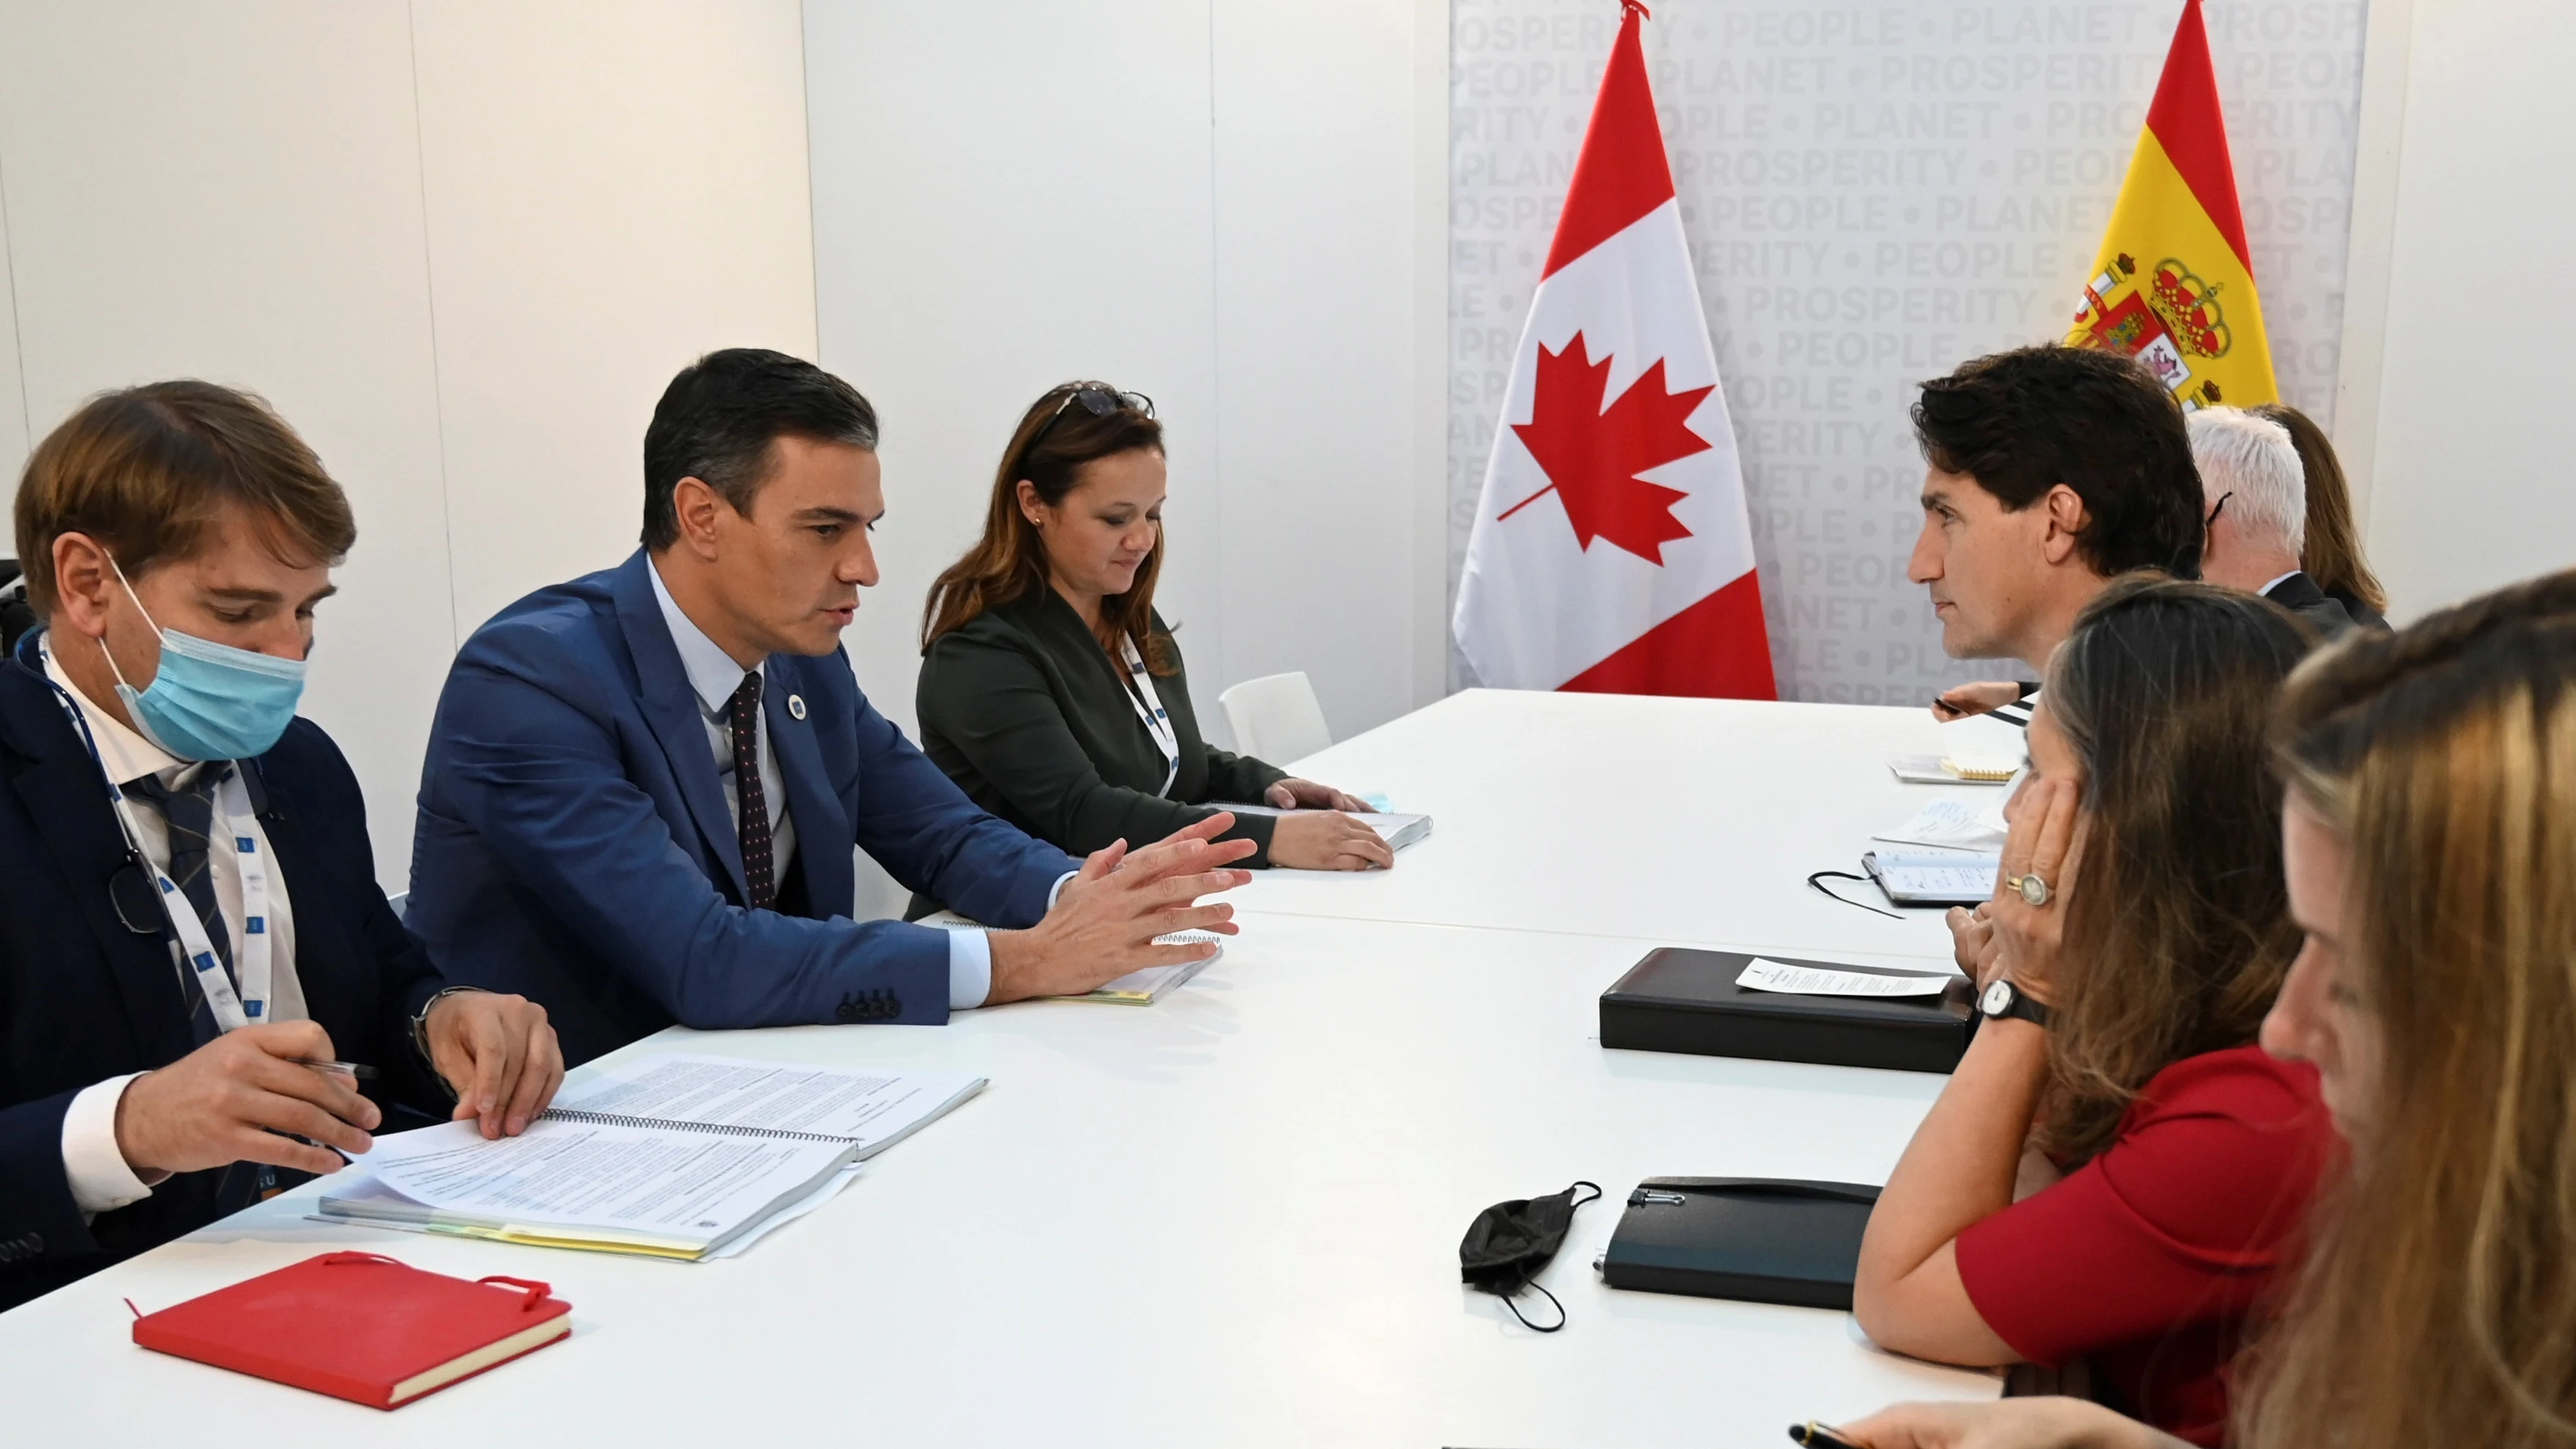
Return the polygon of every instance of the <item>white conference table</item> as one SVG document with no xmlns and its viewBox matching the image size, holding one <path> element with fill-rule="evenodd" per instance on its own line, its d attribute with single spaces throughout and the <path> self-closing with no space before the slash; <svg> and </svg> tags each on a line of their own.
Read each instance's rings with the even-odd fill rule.
<svg viewBox="0 0 2576 1449">
<path fill-rule="evenodd" d="M 1872 831 L 1898 826 L 1932 799 L 1960 798 L 1981 806 L 2001 797 L 1995 786 L 1901 784 L 1885 766 L 1891 756 L 2021 749 L 2019 729 L 1988 717 L 1940 725 L 1924 709 L 1475 690 L 1463 692 L 1296 763 L 1297 772 L 1350 791 L 1387 793 L 1397 811 L 1430 813 L 1432 836 L 1400 855 L 1395 870 L 1358 876 L 1271 870 L 1235 895 L 1244 909 L 1332 917 L 1618 936 L 1654 943 L 1711 944 L 1867 958 L 1950 960 L 1949 938 L 1938 911 L 1910 911 L 1899 921 L 1829 899 L 1804 882 L 1816 870 L 1856 872 Z M 1836 882 L 1845 896 L 1886 905 L 1868 883 Z"/>
<path fill-rule="evenodd" d="M 1943 1080 L 1934 1076 L 1600 1049 L 1595 998 L 1669 921 L 1674 938 L 1900 960 L 1928 955 L 1863 935 L 1870 914 L 1830 903 L 1813 924 L 1732 875 L 1802 877 L 1820 826 L 1784 822 L 1723 850 L 1690 843 L 1701 822 L 1790 799 L 1815 816 L 1890 824 L 1926 796 L 1880 789 L 1882 743 L 1910 736 L 1891 710 L 1467 696 L 1349 742 L 1309 764 L 1441 813 L 1436 833 L 1383 878 L 1257 882 L 1226 957 L 1153 1009 L 1045 1001 L 962 1015 L 947 1027 L 825 1027 L 719 1034 L 667 1031 L 625 1051 L 688 1049 L 821 1063 L 970 1070 L 992 1078 L 987 1092 L 873 1162 L 849 1191 L 728 1262 L 683 1265 L 311 1223 L 310 1186 L 0 1316 L 0 1439 L 29 1444 L 263 1445 L 355 1435 L 385 1445 L 761 1443 L 824 1435 L 886 1445 L 1767 1445 L 1793 1420 L 1854 1415 L 1896 1398 L 1991 1396 L 1996 1378 L 1878 1353 L 1840 1313 L 1609 1291 L 1591 1270 L 1630 1186 L 1649 1174 L 1735 1174 L 1882 1181 Z M 125 1297 L 149 1310 L 340 1247 L 386 1252 L 436 1272 L 545 1278 L 574 1306 L 572 1339 L 389 1415 L 133 1348 Z M 1487 1203 L 1554 1191 L 1579 1177 L 1604 1186 L 1543 1278 L 1571 1313 L 1563 1333 L 1539 1336 L 1457 1281 L 1457 1240 Z M 1573 714 L 1600 750 L 1638 776 L 1698 720 L 1772 754 L 1767 771 L 1664 773 L 1660 798 L 1572 812 L 1495 805 L 1502 793 L 1617 778 L 1540 751 L 1506 776 L 1492 730 L 1523 732 Z M 1605 932 L 1588 904 L 1528 900 L 1581 883 L 1649 912 Z M 1783 789 L 1816 740 L 1845 742 L 1830 774 Z M 1468 911 L 1481 891 L 1504 929 L 1404 917 Z M 1631 878 L 1576 859 L 1625 852 L 1656 857 Z M 1323 914 L 1323 885 L 1352 886 L 1353 915 Z M 1527 857 L 1478 841 L 1482 828 L 1519 830 Z M 1596 827 L 1551 846 L 1550 815 Z"/>
</svg>

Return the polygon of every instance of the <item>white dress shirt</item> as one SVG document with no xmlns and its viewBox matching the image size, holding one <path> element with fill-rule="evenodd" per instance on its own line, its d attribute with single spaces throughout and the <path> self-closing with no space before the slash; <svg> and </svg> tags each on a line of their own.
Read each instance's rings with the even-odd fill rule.
<svg viewBox="0 0 2576 1449">
<path fill-rule="evenodd" d="M 701 630 L 679 607 L 661 577 L 657 563 L 648 571 L 659 607 L 699 704 L 730 816 L 739 830 L 740 804 L 730 718 L 730 702 L 747 671 Z M 756 756 L 762 791 L 771 815 L 772 854 L 777 877 L 783 880 L 792 865 L 798 839 L 770 736 L 766 698 L 770 682 L 765 659 L 760 666 L 764 704 L 756 720 Z M 982 1006 L 991 992 L 991 945 L 982 931 L 951 930 L 947 933 L 950 969 L 950 1008 L 958 1011 Z"/>
<path fill-rule="evenodd" d="M 101 1081 L 76 1094 L 63 1120 L 62 1151 L 72 1194 L 79 1209 L 92 1216 L 148 1197 L 151 1191 L 126 1162 L 116 1142 L 114 1126 L 118 1102 L 136 1073 Z M 79 702 L 105 772 L 121 786 L 149 775 L 174 790 L 207 766 L 173 757 L 121 722 L 81 691 L 46 649 L 45 673 Z M 270 865 L 268 929 L 272 935 L 270 999 L 261 1019 L 265 1022 L 301 1021 L 309 1015 L 295 966 L 295 928 L 290 894 L 261 823 L 255 817 L 244 823 Z M 225 923 L 232 959 L 240 961 L 243 948 L 242 882 L 237 854 L 229 848 L 207 852 L 209 881 Z M 171 864 L 167 821 L 157 805 L 130 795 L 127 803 L 144 855 L 165 873 Z M 173 993 L 182 992 L 187 967 L 172 944 Z"/>
</svg>

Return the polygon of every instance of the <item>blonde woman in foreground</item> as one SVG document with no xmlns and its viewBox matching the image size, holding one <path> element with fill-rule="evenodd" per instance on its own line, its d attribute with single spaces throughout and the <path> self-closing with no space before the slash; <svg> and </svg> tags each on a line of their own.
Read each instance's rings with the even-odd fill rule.
<svg viewBox="0 0 2576 1449">
<path fill-rule="evenodd" d="M 2357 633 L 2303 666 L 2285 688 L 2273 736 L 2288 791 L 2283 826 L 2291 909 L 2307 939 L 2262 1030 L 2266 1049 L 2316 1064 L 2328 1109 L 2351 1148 L 2349 1166 L 2319 1199 L 2308 1260 L 2275 1328 L 2247 1354 L 2233 1442 L 2251 1449 L 2396 1449 L 2435 1444 L 2521 1449 L 2576 1443 L 2576 570 L 2487 595 L 2388 637 Z M 1897 1405 L 1839 1431 L 1867 1449 L 2050 1449 L 2067 1445 L 2169 1449 L 2178 1442 L 2090 1402 L 2033 1397 L 1976 1405 Z"/>
</svg>

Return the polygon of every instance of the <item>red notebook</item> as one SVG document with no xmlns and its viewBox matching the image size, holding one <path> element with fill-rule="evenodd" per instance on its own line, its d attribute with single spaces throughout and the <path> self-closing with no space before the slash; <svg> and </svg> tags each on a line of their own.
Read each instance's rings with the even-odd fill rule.
<svg viewBox="0 0 2576 1449">
<path fill-rule="evenodd" d="M 138 1318 L 132 1336 L 140 1346 L 388 1410 L 567 1336 L 569 1306 L 542 1283 L 498 1277 L 469 1281 L 414 1269 L 386 1256 L 360 1252 L 324 1254 Z"/>
</svg>

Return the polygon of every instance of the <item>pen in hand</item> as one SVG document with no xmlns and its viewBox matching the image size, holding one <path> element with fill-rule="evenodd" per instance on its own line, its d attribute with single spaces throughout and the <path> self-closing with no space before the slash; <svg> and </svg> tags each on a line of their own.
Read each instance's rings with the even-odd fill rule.
<svg viewBox="0 0 2576 1449">
<path fill-rule="evenodd" d="M 344 1061 L 304 1058 L 289 1058 L 294 1063 L 327 1075 L 343 1075 L 355 1081 L 372 1081 L 379 1077 L 379 1070 L 369 1065 Z M 353 1163 L 355 1159 L 342 1149 L 294 1134 L 284 1134 L 311 1146 L 323 1147 L 339 1156 L 344 1163 Z"/>
</svg>

